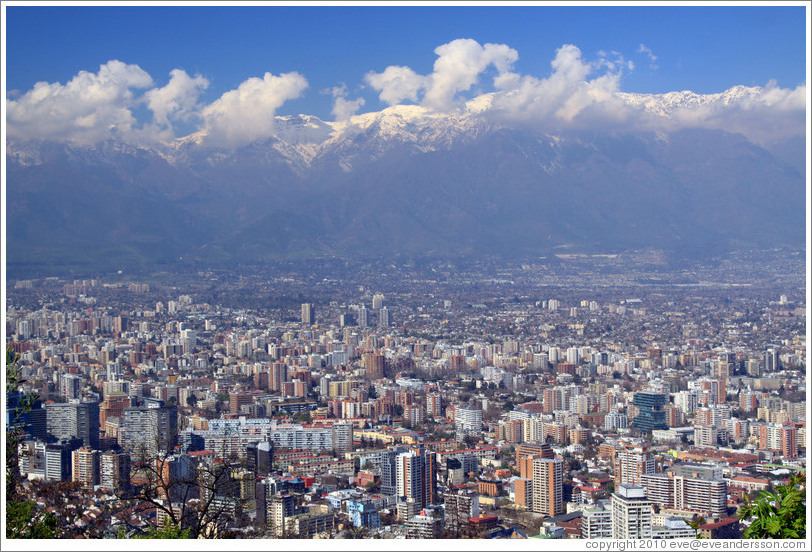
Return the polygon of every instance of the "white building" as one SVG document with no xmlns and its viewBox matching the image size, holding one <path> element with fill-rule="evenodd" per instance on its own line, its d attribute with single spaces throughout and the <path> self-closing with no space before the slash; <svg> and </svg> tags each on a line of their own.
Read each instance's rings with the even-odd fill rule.
<svg viewBox="0 0 812 552">
<path fill-rule="evenodd" d="M 612 539 L 652 539 L 652 502 L 646 498 L 645 488 L 639 485 L 622 483 L 618 487 L 616 492 L 612 494 L 611 502 L 612 506 Z"/>
</svg>

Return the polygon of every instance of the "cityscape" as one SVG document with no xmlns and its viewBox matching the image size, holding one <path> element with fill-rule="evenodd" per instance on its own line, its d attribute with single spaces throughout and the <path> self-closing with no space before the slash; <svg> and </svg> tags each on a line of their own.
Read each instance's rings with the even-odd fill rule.
<svg viewBox="0 0 812 552">
<path fill-rule="evenodd" d="M 452 548 L 505 546 L 584 550 L 703 547 L 735 540 L 735 547 L 806 548 L 807 381 L 809 262 L 808 4 L 717 6 L 387 6 L 277 6 L 260 2 L 239 6 L 41 6 L 4 2 L 3 333 L 5 347 L 3 548 L 24 549 L 29 539 L 80 539 L 90 548 L 138 547 L 139 539 L 184 539 L 179 547 L 220 547 L 214 539 L 241 539 L 237 548 L 411 548 L 415 539 L 441 539 Z"/>
<path fill-rule="evenodd" d="M 225 531 L 244 538 L 488 538 L 621 539 L 740 538 L 746 526 L 735 514 L 748 497 L 781 484 L 805 468 L 806 361 L 804 258 L 788 252 L 763 252 L 760 259 L 720 262 L 715 269 L 690 267 L 672 276 L 685 283 L 659 282 L 664 273 L 643 264 L 634 278 L 652 283 L 617 280 L 618 260 L 600 257 L 515 266 L 483 263 L 462 270 L 449 265 L 372 267 L 348 281 L 317 277 L 343 268 L 299 271 L 279 265 L 270 279 L 266 268 L 165 275 L 152 282 L 119 275 L 112 280 L 43 278 L 8 282 L 6 332 L 21 367 L 22 392 L 34 392 L 38 400 L 19 422 L 27 434 L 20 444 L 19 466 L 33 500 L 47 482 L 69 482 L 76 502 L 65 536 L 89 533 L 99 539 L 173 522 L 202 536 Z M 575 265 L 602 275 L 603 285 L 575 284 L 570 276 Z M 764 259 L 770 267 L 754 285 L 741 284 Z M 198 477 L 222 469 L 216 486 Z M 279 306 L 253 307 L 263 296 Z M 285 291 L 286 298 L 267 297 L 270 289 Z"/>
</svg>

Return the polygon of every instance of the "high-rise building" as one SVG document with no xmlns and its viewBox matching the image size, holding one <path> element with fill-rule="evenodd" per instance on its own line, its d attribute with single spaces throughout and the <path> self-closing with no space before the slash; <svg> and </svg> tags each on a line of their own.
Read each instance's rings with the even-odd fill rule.
<svg viewBox="0 0 812 552">
<path fill-rule="evenodd" d="M 645 474 L 650 474 L 655 472 L 655 462 L 652 454 L 647 445 L 623 445 L 618 449 L 616 449 L 614 461 L 615 479 L 615 484 L 616 488 L 623 484 L 639 484 L 641 477 Z"/>
<path fill-rule="evenodd" d="M 311 303 L 301 303 L 301 324 L 311 326 L 315 323 L 316 318 L 315 311 L 315 306 Z"/>
<path fill-rule="evenodd" d="M 412 499 L 420 508 L 437 503 L 437 482 L 436 455 L 432 452 L 425 450 L 421 445 L 397 455 L 396 462 L 397 495 L 405 500 Z"/>
<path fill-rule="evenodd" d="M 535 458 L 533 462 L 532 497 L 532 511 L 553 517 L 564 513 L 563 490 L 563 460 L 559 459 Z"/>
<path fill-rule="evenodd" d="M 797 458 L 798 444 L 798 428 L 792 425 L 778 424 L 769 423 L 771 424 L 764 424 L 759 427 L 759 449 L 779 453 L 783 458 L 792 459 Z"/>
<path fill-rule="evenodd" d="M 613 408 L 604 418 L 604 430 L 611 431 L 617 429 L 622 429 L 628 427 L 627 415 Z"/>
<path fill-rule="evenodd" d="M 369 327 L 369 311 L 367 308 L 362 306 L 358 311 L 358 325 L 361 327 Z"/>
<path fill-rule="evenodd" d="M 666 421 L 666 413 L 664 409 L 667 401 L 667 395 L 662 393 L 646 392 L 639 392 L 634 395 L 633 404 L 638 408 L 638 413 L 634 420 L 634 427 L 642 431 L 649 431 L 668 428 Z"/>
<path fill-rule="evenodd" d="M 108 418 L 113 417 L 121 418 L 125 409 L 132 406 L 131 398 L 126 393 L 120 392 L 113 392 L 106 395 L 99 409 L 99 425 L 101 429 L 104 429 Z"/>
<path fill-rule="evenodd" d="M 106 451 L 100 458 L 100 485 L 107 489 L 116 490 L 125 490 L 129 489 L 130 483 L 130 454 L 125 452 Z"/>
<path fill-rule="evenodd" d="M 87 447 L 82 447 L 72 452 L 72 481 L 80 483 L 84 486 L 91 488 L 100 483 L 100 460 L 101 452 L 97 450 L 93 450 Z"/>
<path fill-rule="evenodd" d="M 480 434 L 482 430 L 482 411 L 478 409 L 467 407 L 460 407 L 455 410 L 455 425 L 458 436 L 470 434 Z"/>
<path fill-rule="evenodd" d="M 50 481 L 66 481 L 72 479 L 72 451 L 76 450 L 80 445 L 79 439 L 74 439 L 67 443 L 49 444 L 45 445 L 45 480 Z"/>
<path fill-rule="evenodd" d="M 47 419 L 46 410 L 42 408 L 40 400 L 36 398 L 33 402 L 28 403 L 28 397 L 24 393 L 17 391 L 12 391 L 7 394 L 6 425 L 7 430 L 13 426 L 19 429 L 26 434 L 34 438 L 38 438 L 44 441 L 47 439 Z"/>
<path fill-rule="evenodd" d="M 581 539 L 612 539 L 612 506 L 610 500 L 598 500 L 595 504 L 586 506 L 582 508 Z"/>
<path fill-rule="evenodd" d="M 150 456 L 154 456 L 158 451 L 171 452 L 177 439 L 177 409 L 173 406 L 163 406 L 161 407 L 133 407 L 125 409 L 119 433 L 119 444 L 125 449 L 134 454 L 145 453 Z"/>
<path fill-rule="evenodd" d="M 442 393 L 426 393 L 426 414 L 432 417 L 436 420 L 439 420 L 443 418 L 443 408 Z"/>
<path fill-rule="evenodd" d="M 461 491 L 447 493 L 444 497 L 445 527 L 452 537 L 457 538 L 464 530 L 469 518 L 474 517 L 479 515 L 479 497 L 476 493 L 459 490 Z"/>
<path fill-rule="evenodd" d="M 46 425 L 48 434 L 59 440 L 69 440 L 73 438 L 81 439 L 82 445 L 94 449 L 99 449 L 99 404 L 95 402 L 84 402 L 75 401 L 67 403 L 47 403 L 45 408 L 46 414 Z"/>
<path fill-rule="evenodd" d="M 710 425 L 698 425 L 694 427 L 694 445 L 700 447 L 717 447 L 719 440 L 719 430 L 717 427 Z"/>
<path fill-rule="evenodd" d="M 522 443 L 517 446 L 515 453 L 516 463 L 520 472 L 520 478 L 533 479 L 533 460 L 537 458 L 555 459 L 555 454 L 551 445 L 546 443 L 542 444 L 538 443 Z"/>
<path fill-rule="evenodd" d="M 687 463 L 678 463 L 660 474 L 644 474 L 641 478 L 641 484 L 645 487 L 647 498 L 662 508 L 672 509 L 700 513 L 706 517 L 715 518 L 723 517 L 726 513 L 727 505 L 727 484 L 723 476 L 721 467 L 715 466 L 709 466 Z"/>
<path fill-rule="evenodd" d="M 332 424 L 332 433 L 333 449 L 340 453 L 347 452 L 352 450 L 353 436 L 353 424 L 350 422 L 341 422 Z"/>
<path fill-rule="evenodd" d="M 81 399 L 82 383 L 82 377 L 76 374 L 64 373 L 59 375 L 59 395 L 68 400 Z"/>
<path fill-rule="evenodd" d="M 276 537 L 285 537 L 286 519 L 295 514 L 295 496 L 286 493 L 272 497 L 269 502 L 267 510 L 267 524 L 272 534 Z"/>
<path fill-rule="evenodd" d="M 764 372 L 769 374 L 778 370 L 780 366 L 779 354 L 778 351 L 773 348 L 770 348 L 764 352 L 763 358 L 764 360 Z"/>
<path fill-rule="evenodd" d="M 378 352 L 373 352 L 369 353 L 365 353 L 363 357 L 364 365 L 366 371 L 366 375 L 369 379 L 374 380 L 383 379 L 385 372 L 385 356 Z"/>
<path fill-rule="evenodd" d="M 396 495 L 398 491 L 397 466 L 397 456 L 407 450 L 403 447 L 396 447 L 393 449 L 379 453 L 379 462 L 381 473 L 381 478 L 380 489 L 382 494 L 387 495 Z"/>
<path fill-rule="evenodd" d="M 645 490 L 642 486 L 624 483 L 619 485 L 611 497 L 612 517 L 612 539 L 650 539 L 652 535 L 652 502 L 646 498 Z"/>
<path fill-rule="evenodd" d="M 747 373 L 748 376 L 755 377 L 761 377 L 762 373 L 762 361 L 758 359 L 748 359 L 745 364 Z"/>
<path fill-rule="evenodd" d="M 388 307 L 382 307 L 378 312 L 378 326 L 381 328 L 385 328 L 391 326 L 391 319 L 390 312 Z"/>
<path fill-rule="evenodd" d="M 246 457 L 247 467 L 259 476 L 267 476 L 270 472 L 272 467 L 273 443 L 266 441 L 260 441 L 262 442 L 250 443 L 246 446 Z"/>
<path fill-rule="evenodd" d="M 372 306 L 373 310 L 378 310 L 382 308 L 383 308 L 384 304 L 385 296 L 382 294 L 374 294 L 373 297 L 372 302 Z"/>
</svg>

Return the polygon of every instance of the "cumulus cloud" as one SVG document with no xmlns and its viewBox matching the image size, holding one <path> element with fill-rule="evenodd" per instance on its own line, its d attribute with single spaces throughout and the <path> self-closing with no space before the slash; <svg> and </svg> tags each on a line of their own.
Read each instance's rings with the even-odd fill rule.
<svg viewBox="0 0 812 552">
<path fill-rule="evenodd" d="M 479 76 L 492 65 L 498 73 L 496 78 L 511 69 L 512 65 L 518 58 L 517 51 L 505 45 L 499 44 L 490 44 L 480 45 L 477 41 L 470 39 L 458 39 L 435 48 L 437 56 L 432 73 L 428 75 L 419 75 L 409 67 L 397 66 L 389 66 L 381 73 L 370 72 L 366 76 L 366 82 L 379 93 L 379 98 L 391 106 L 405 101 L 420 102 L 423 106 L 436 111 L 450 111 L 459 106 L 457 94 L 471 89 L 478 81 Z"/>
<path fill-rule="evenodd" d="M 349 100 L 346 98 L 347 94 L 347 87 L 345 83 L 341 83 L 340 85 L 322 90 L 321 94 L 328 94 L 333 96 L 335 100 L 331 113 L 335 118 L 337 122 L 346 121 L 356 114 L 361 107 L 365 104 L 364 98 L 358 98 L 354 100 Z"/>
<path fill-rule="evenodd" d="M 805 83 L 793 88 L 781 88 L 773 81 L 762 87 L 736 86 L 713 95 L 677 92 L 655 95 L 621 91 L 622 76 L 635 68 L 620 52 L 600 52 L 588 60 L 577 46 L 568 43 L 555 50 L 548 76 L 521 74 L 513 69 L 519 54 L 505 44 L 481 44 L 469 39 L 458 39 L 437 47 L 433 72 L 422 76 L 409 67 L 393 65 L 366 75 L 364 80 L 386 104 L 417 103 L 436 112 L 453 112 L 475 94 L 486 93 L 475 114 L 509 126 L 523 125 L 554 133 L 565 129 L 671 131 L 686 128 L 708 128 L 740 133 L 760 143 L 788 136 L 804 135 L 808 92 Z M 168 142 L 176 138 L 175 128 L 181 120 L 185 129 L 199 130 L 209 144 L 234 148 L 274 134 L 274 115 L 285 102 L 300 97 L 307 88 L 307 80 L 297 72 L 251 78 L 207 105 L 201 105 L 200 95 L 210 85 L 207 79 L 175 68 L 166 84 L 159 87 L 141 67 L 112 59 L 95 73 L 82 71 L 65 84 L 38 82 L 30 91 L 8 91 L 6 125 L 8 137 L 94 143 L 111 138 L 137 143 Z M 337 121 L 347 121 L 364 106 L 364 98 L 348 99 L 348 85 L 343 84 L 321 91 L 336 98 L 331 112 Z M 658 58 L 642 43 L 636 51 L 654 64 Z"/>
<path fill-rule="evenodd" d="M 358 98 L 354 100 L 349 100 L 340 96 L 335 98 L 334 106 L 331 112 L 333 114 L 337 121 L 344 121 L 348 120 L 357 113 L 360 108 L 364 105 L 365 101 L 363 98 Z"/>
<path fill-rule="evenodd" d="M 209 81 L 198 74 L 193 78 L 181 69 L 175 69 L 170 72 L 170 81 L 163 88 L 154 88 L 146 92 L 144 96 L 148 107 L 153 112 L 155 124 L 170 126 L 170 119 L 187 120 L 198 108 L 197 100 L 201 92 L 208 87 Z"/>
<path fill-rule="evenodd" d="M 435 61 L 433 73 L 429 77 L 429 83 L 423 101 L 426 107 L 439 111 L 447 111 L 455 108 L 455 96 L 458 92 L 467 91 L 476 83 L 478 78 L 489 66 L 493 65 L 500 74 L 507 72 L 518 58 L 517 51 L 505 45 L 497 44 L 486 44 L 482 46 L 472 39 L 458 39 L 434 49 L 439 58 Z"/>
<path fill-rule="evenodd" d="M 157 88 L 152 77 L 137 65 L 112 60 L 100 67 L 97 73 L 82 71 L 65 84 L 40 82 L 25 94 L 7 95 L 7 136 L 24 139 L 43 139 L 84 143 L 95 143 L 112 138 L 132 143 L 150 143 L 174 140 L 173 122 L 198 120 L 209 141 L 218 145 L 241 145 L 272 134 L 273 120 L 276 111 L 285 101 L 298 97 L 307 86 L 307 81 L 298 73 L 288 73 L 277 76 L 267 73 L 261 78 L 249 78 L 236 89 L 227 92 L 208 106 L 200 106 L 199 99 L 201 92 L 209 86 L 209 80 L 200 75 L 191 76 L 181 69 L 172 69 L 167 85 Z M 132 111 L 143 104 L 152 112 L 152 119 L 138 121 Z M 140 96 L 135 92 L 146 89 Z"/>
<path fill-rule="evenodd" d="M 379 99 L 390 105 L 395 105 L 407 100 L 414 102 L 418 101 L 418 95 L 426 86 L 429 81 L 427 77 L 419 75 L 410 68 L 401 66 L 389 66 L 381 73 L 369 72 L 364 79 L 371 87 L 379 92 Z"/>
<path fill-rule="evenodd" d="M 273 136 L 273 123 L 276 110 L 286 101 L 298 98 L 308 86 L 307 80 L 297 72 L 286 73 L 276 76 L 268 72 L 261 78 L 250 78 L 243 82 L 237 89 L 226 92 L 220 98 L 204 108 L 201 112 L 209 143 L 227 146 L 238 146 L 246 144 L 256 139 Z"/>
<path fill-rule="evenodd" d="M 604 119 L 608 117 L 615 120 L 623 117 L 623 103 L 616 97 L 624 64 L 622 59 L 610 61 L 604 56 L 592 64 L 584 60 L 580 49 L 573 45 L 564 45 L 558 49 L 551 64 L 552 72 L 548 78 L 540 79 L 532 76 L 506 73 L 496 79 L 495 84 L 499 92 L 495 95 L 493 105 L 494 115 L 510 121 L 525 121 L 555 126 L 580 124 L 588 124 L 584 119 Z M 606 68 L 607 72 L 591 80 L 587 79 L 593 71 L 600 67 Z"/>
<path fill-rule="evenodd" d="M 81 71 L 66 84 L 39 82 L 29 91 L 15 99 L 7 99 L 7 135 L 30 139 L 46 139 L 92 143 L 114 136 L 126 139 L 132 132 L 137 122 L 129 109 L 136 104 L 132 89 L 146 89 L 153 85 L 152 77 L 136 65 L 113 60 L 100 66 L 98 73 Z"/>
</svg>

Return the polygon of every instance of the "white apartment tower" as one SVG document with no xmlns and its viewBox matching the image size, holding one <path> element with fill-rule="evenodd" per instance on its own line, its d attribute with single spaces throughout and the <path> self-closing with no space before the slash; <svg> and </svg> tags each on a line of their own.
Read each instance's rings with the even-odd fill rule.
<svg viewBox="0 0 812 552">
<path fill-rule="evenodd" d="M 612 494 L 611 502 L 612 508 L 612 539 L 650 539 L 652 535 L 652 502 L 646 498 L 645 488 L 639 485 L 627 484 L 619 484 L 617 491 Z"/>
</svg>

